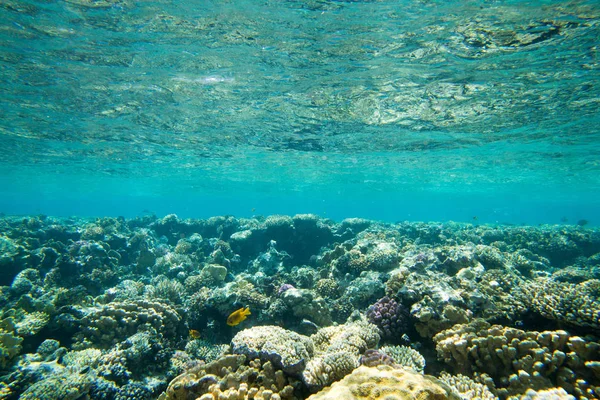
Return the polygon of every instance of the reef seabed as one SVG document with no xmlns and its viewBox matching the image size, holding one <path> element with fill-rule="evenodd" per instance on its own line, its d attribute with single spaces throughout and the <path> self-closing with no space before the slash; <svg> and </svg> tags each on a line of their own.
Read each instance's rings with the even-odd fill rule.
<svg viewBox="0 0 600 400">
<path fill-rule="evenodd" d="M 97 219 L 7 216 L 0 218 L 0 399 L 272 399 L 567 399 L 600 397 L 600 229 L 562 225 L 532 227 L 410 222 L 387 224 L 353 217 L 339 222 L 307 214 L 246 218 L 222 216 L 205 219 L 180 219 L 176 215 Z M 227 325 L 228 315 L 245 306 L 252 313 L 234 326 Z"/>
</svg>

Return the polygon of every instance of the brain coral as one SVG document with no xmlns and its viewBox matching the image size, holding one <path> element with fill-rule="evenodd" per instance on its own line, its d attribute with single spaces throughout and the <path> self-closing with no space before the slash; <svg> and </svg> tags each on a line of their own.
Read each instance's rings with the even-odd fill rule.
<svg viewBox="0 0 600 400">
<path fill-rule="evenodd" d="M 233 353 L 247 355 L 250 359 L 259 358 L 264 362 L 270 361 L 277 367 L 282 369 L 289 374 L 299 374 L 304 368 L 307 361 L 314 355 L 314 345 L 310 338 L 282 328 L 277 326 L 258 326 L 243 330 L 234 336 L 231 343 Z"/>
<path fill-rule="evenodd" d="M 433 377 L 402 369 L 398 369 L 383 365 L 376 367 L 361 366 L 345 378 L 320 392 L 309 397 L 308 400 L 392 400 L 430 400 L 461 399 L 450 388 Z"/>
</svg>

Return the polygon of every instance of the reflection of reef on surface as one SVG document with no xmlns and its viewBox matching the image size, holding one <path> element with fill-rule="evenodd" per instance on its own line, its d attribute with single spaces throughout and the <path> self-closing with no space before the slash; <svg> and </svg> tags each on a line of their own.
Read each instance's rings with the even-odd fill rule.
<svg viewBox="0 0 600 400">
<path fill-rule="evenodd" d="M 385 380 L 393 390 L 405 378 L 436 398 L 534 398 L 549 395 L 595 399 L 600 382 L 600 301 L 600 230 L 578 226 L 512 227 L 456 224 L 409 223 L 387 224 L 350 218 L 339 223 L 312 215 L 253 218 L 215 217 L 205 220 L 183 220 L 170 214 L 163 218 L 58 219 L 43 216 L 0 218 L 0 298 L 0 367 L 2 371 L 1 398 L 65 398 L 64 390 L 75 398 L 106 399 L 179 399 L 186 398 L 279 399 L 330 398 L 340 391 L 348 393 L 374 380 Z M 252 313 L 237 326 L 227 326 L 227 316 L 245 306 Z"/>
</svg>

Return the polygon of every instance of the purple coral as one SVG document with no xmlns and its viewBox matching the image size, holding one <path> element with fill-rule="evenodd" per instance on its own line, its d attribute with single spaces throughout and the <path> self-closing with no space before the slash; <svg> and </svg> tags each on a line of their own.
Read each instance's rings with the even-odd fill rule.
<svg viewBox="0 0 600 400">
<path fill-rule="evenodd" d="M 379 327 L 382 333 L 382 337 L 385 339 L 399 340 L 408 329 L 409 321 L 409 313 L 407 309 L 393 299 L 385 296 L 367 309 L 367 317 L 369 321 Z"/>
<path fill-rule="evenodd" d="M 280 296 L 286 291 L 290 289 L 294 289 L 295 288 L 293 285 L 285 283 L 280 286 L 277 292 L 277 295 Z"/>
<path fill-rule="evenodd" d="M 370 367 L 374 367 L 380 365 L 389 365 L 391 366 L 395 364 L 392 358 L 386 354 L 378 350 L 374 349 L 367 349 L 364 354 L 360 356 L 359 361 L 360 364 Z"/>
</svg>

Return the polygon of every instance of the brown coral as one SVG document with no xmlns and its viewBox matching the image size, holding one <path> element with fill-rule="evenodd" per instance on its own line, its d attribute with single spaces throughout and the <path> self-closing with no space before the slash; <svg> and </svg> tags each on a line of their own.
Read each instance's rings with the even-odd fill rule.
<svg viewBox="0 0 600 400">
<path fill-rule="evenodd" d="M 577 284 L 558 282 L 548 279 L 539 279 L 522 285 L 521 289 L 526 303 L 535 311 L 547 318 L 578 326 L 590 327 L 600 331 L 600 280 L 593 279 Z"/>
<path fill-rule="evenodd" d="M 165 338 L 173 338 L 182 332 L 181 317 L 173 308 L 163 303 L 144 300 L 136 300 L 134 301 L 114 302 L 98 307 L 91 307 L 86 309 L 87 313 L 81 320 L 81 330 L 74 336 L 75 342 L 73 348 L 78 350 L 90 347 L 98 347 L 107 348 L 138 332 L 151 328 L 156 330 Z"/>
<path fill-rule="evenodd" d="M 594 368 L 600 355 L 600 344 L 580 337 L 570 335 L 565 331 L 525 331 L 513 328 L 490 324 L 482 320 L 476 320 L 468 324 L 459 324 L 434 336 L 439 357 L 452 366 L 457 373 L 462 373 L 472 376 L 474 372 L 488 374 L 499 387 L 495 393 L 502 397 L 514 394 L 521 394 L 531 388 L 538 390 L 559 386 L 580 397 L 593 398 L 593 393 L 597 390 L 598 382 Z M 480 379 L 485 381 L 485 375 L 481 375 Z"/>
<path fill-rule="evenodd" d="M 375 400 L 379 399 L 392 400 L 431 400 L 460 399 L 450 388 L 433 377 L 420 374 L 412 371 L 385 366 L 371 367 L 362 366 L 340 381 L 335 383 L 329 388 L 309 397 L 309 400 Z"/>
<path fill-rule="evenodd" d="M 159 400 L 181 400 L 196 399 L 207 400 L 222 399 L 243 400 L 247 399 L 264 400 L 301 399 L 298 393 L 299 385 L 298 381 L 285 375 L 283 371 L 276 369 L 270 362 L 262 363 L 259 359 L 248 361 L 244 355 L 226 355 L 211 363 L 193 368 L 172 380 L 167 389 L 159 398 Z"/>
</svg>

